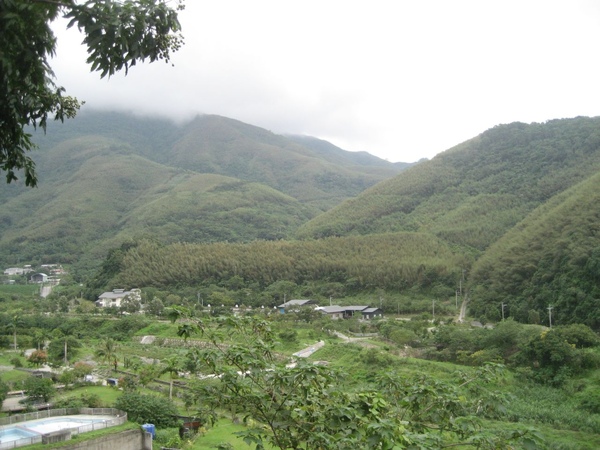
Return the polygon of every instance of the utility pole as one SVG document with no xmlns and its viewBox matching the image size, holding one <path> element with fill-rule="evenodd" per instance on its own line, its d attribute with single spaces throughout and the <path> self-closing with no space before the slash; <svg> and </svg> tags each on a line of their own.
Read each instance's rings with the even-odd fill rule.
<svg viewBox="0 0 600 450">
<path fill-rule="evenodd" d="M 549 317 L 549 326 L 551 329 L 552 325 L 552 310 L 554 307 L 550 305 L 549 305 L 547 309 L 548 309 Z"/>
<path fill-rule="evenodd" d="M 435 300 L 432 300 L 432 321 L 435 321 Z"/>
<path fill-rule="evenodd" d="M 502 321 L 506 320 L 505 319 L 504 309 L 506 305 L 505 303 L 501 303 L 502 315 Z"/>
<path fill-rule="evenodd" d="M 455 308 L 458 309 L 458 290 L 456 290 L 455 293 Z"/>
</svg>

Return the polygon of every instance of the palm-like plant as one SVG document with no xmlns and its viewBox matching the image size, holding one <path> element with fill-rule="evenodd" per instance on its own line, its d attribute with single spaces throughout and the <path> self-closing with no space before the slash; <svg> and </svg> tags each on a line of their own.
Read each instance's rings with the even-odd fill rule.
<svg viewBox="0 0 600 450">
<path fill-rule="evenodd" d="M 47 330 L 43 329 L 35 329 L 32 336 L 32 342 L 36 347 L 38 351 L 43 349 L 45 347 L 46 343 L 50 338 L 50 334 Z"/>
<path fill-rule="evenodd" d="M 19 313 L 15 313 L 11 318 L 11 320 L 6 326 L 7 328 L 12 331 L 13 335 L 13 347 L 16 352 L 18 346 L 17 343 L 17 328 L 23 326 L 23 321 Z"/>
<path fill-rule="evenodd" d="M 179 372 L 181 368 L 181 361 L 177 356 L 173 355 L 164 360 L 165 366 L 161 370 L 160 375 L 167 373 L 170 375 L 169 400 L 173 399 L 172 398 L 173 384 L 173 380 L 178 377 Z"/>
<path fill-rule="evenodd" d="M 74 353 L 74 349 L 80 346 L 78 340 L 72 335 L 70 330 L 66 329 L 55 329 L 52 334 L 52 337 L 56 340 L 61 342 L 63 346 L 62 352 L 63 361 L 65 366 L 68 366 L 68 362 L 69 352 Z"/>
<path fill-rule="evenodd" d="M 105 362 L 112 363 L 116 371 L 117 367 L 117 360 L 118 344 L 116 340 L 112 338 L 108 337 L 102 342 L 100 347 L 96 349 L 95 355 L 99 357 Z"/>
</svg>

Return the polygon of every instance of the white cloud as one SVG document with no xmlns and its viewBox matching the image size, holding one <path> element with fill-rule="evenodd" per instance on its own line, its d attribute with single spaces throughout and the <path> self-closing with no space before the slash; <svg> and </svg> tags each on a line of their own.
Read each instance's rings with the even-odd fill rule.
<svg viewBox="0 0 600 450">
<path fill-rule="evenodd" d="M 282 2 L 273 0 L 203 2 L 188 0 L 186 10 L 180 13 L 186 44 L 173 58 L 174 67 L 161 63 L 135 66 L 126 78 L 119 74 L 108 81 L 88 72 L 80 38 L 74 30 L 63 32 L 58 24 L 59 52 L 53 64 L 59 81 L 70 93 L 88 101 L 88 107 L 116 108 L 167 115 L 180 119 L 199 113 L 220 114 L 282 133 L 302 133 L 324 138 L 348 150 L 364 150 L 391 161 L 413 161 L 432 156 L 497 124 L 518 121 L 530 122 L 600 113 L 599 63 L 595 50 L 600 39 L 600 8 L 594 1 L 454 1 L 434 0 L 417 2 L 312 0 Z"/>
</svg>

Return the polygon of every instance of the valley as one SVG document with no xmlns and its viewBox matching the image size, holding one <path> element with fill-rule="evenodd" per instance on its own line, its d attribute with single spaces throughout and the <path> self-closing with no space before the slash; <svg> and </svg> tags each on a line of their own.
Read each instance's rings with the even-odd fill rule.
<svg viewBox="0 0 600 450">
<path fill-rule="evenodd" d="M 56 264 L 66 269 L 50 294 L 41 296 L 29 273 L 7 273 L 0 288 L 0 318 L 3 382 L 11 390 L 22 389 L 28 375 L 16 366 L 50 365 L 74 395 L 54 394 L 59 401 L 128 409 L 134 421 L 156 420 L 162 445 L 204 449 L 222 429 L 214 448 L 491 448 L 590 449 L 599 447 L 600 413 L 597 384 L 600 365 L 600 262 L 600 119 L 583 117 L 532 124 L 501 124 L 431 159 L 413 165 L 393 164 L 365 154 L 352 154 L 316 138 L 280 135 L 220 116 L 200 116 L 184 125 L 124 115 L 97 112 L 82 115 L 67 125 L 51 130 L 36 156 L 40 187 L 33 189 L 14 183 L 0 189 L 0 261 L 5 269 L 31 267 L 32 274 L 43 274 L 43 265 Z M 87 396 L 83 372 L 120 380 L 120 389 L 99 390 L 99 398 Z M 204 425 L 198 437 L 177 438 L 177 416 L 199 418 Z M 169 407 L 162 417 L 146 417 L 134 405 L 151 404 L 158 399 Z M 97 305 L 102 292 L 139 292 L 118 303 Z M 296 298 L 313 301 L 289 312 L 281 306 Z M 347 311 L 381 311 L 381 316 L 352 316 Z M 26 349 L 41 351 L 29 362 L 21 352 Z M 304 357 L 291 359 L 305 348 Z"/>
</svg>

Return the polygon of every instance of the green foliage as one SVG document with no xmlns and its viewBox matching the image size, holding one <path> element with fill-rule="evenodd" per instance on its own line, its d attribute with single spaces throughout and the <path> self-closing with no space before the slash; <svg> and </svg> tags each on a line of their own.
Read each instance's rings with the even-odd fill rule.
<svg viewBox="0 0 600 450">
<path fill-rule="evenodd" d="M 165 427 L 172 427 L 177 425 L 177 408 L 170 400 L 151 395 L 144 394 L 134 391 L 123 393 L 116 401 L 114 407 L 127 412 L 129 420 L 142 424 L 147 423 L 151 423 L 160 428 Z"/>
<path fill-rule="evenodd" d="M 595 352 L 588 351 L 588 347 L 597 347 L 599 343 L 597 336 L 588 328 L 582 325 L 573 325 L 569 326 L 558 327 L 544 331 L 530 340 L 522 349 L 518 356 L 518 361 L 523 365 L 530 367 L 533 379 L 540 382 L 558 386 L 562 385 L 574 375 L 579 374 L 583 371 L 600 367 L 600 359 Z"/>
<path fill-rule="evenodd" d="M 357 197 L 317 217 L 300 228 L 298 236 L 318 238 L 329 236 L 382 233 L 393 231 L 411 231 L 430 232 L 447 241 L 467 249 L 484 250 L 536 207 L 551 197 L 594 174 L 600 166 L 598 118 L 580 118 L 566 120 L 556 120 L 541 124 L 528 125 L 520 123 L 498 126 L 423 163 L 417 164 L 396 177 L 380 183 Z"/>
<path fill-rule="evenodd" d="M 220 374 L 215 378 L 196 382 L 193 387 L 202 416 L 210 420 L 215 408 L 225 408 L 233 414 L 246 416 L 247 428 L 238 434 L 247 443 L 262 448 L 267 444 L 282 449 L 305 448 L 361 448 L 386 449 L 412 447 L 430 449 L 462 444 L 483 448 L 507 448 L 510 441 L 521 440 L 522 444 L 537 448 L 539 437 L 527 430 L 498 433 L 486 432 L 475 413 L 497 418 L 502 412 L 503 398 L 486 391 L 485 384 L 497 378 L 498 368 L 489 366 L 474 374 L 462 377 L 460 383 L 446 383 L 422 377 L 415 381 L 398 376 L 384 376 L 377 386 L 364 386 L 359 390 L 349 389 L 342 374 L 333 369 L 300 361 L 294 368 L 276 362 L 273 352 L 273 333 L 267 323 L 257 318 L 221 318 L 216 323 L 198 322 L 203 338 L 211 344 L 208 348 L 198 350 L 204 373 Z M 366 352 L 367 364 L 389 365 L 390 356 L 373 349 Z M 225 337 L 244 344 L 223 345 Z M 465 396 L 466 389 L 471 395 Z"/>
<path fill-rule="evenodd" d="M 35 139 L 43 150 L 36 158 L 39 175 L 44 181 L 44 190 L 32 191 L 15 186 L 0 193 L 3 206 L 0 216 L 0 260 L 13 264 L 8 256 L 18 256 L 23 261 L 32 259 L 75 264 L 71 269 L 77 281 L 88 275 L 112 246 L 143 237 L 152 237 L 163 242 L 247 242 L 258 239 L 280 239 L 289 237 L 302 224 L 316 215 L 397 172 L 394 164 L 385 162 L 386 168 L 374 168 L 363 164 L 345 166 L 330 162 L 287 139 L 233 120 L 214 116 L 204 116 L 181 128 L 165 120 L 141 119 L 124 114 L 89 113 L 83 112 L 63 126 L 48 124 L 48 136 Z M 252 165 L 243 163 L 245 157 L 237 153 L 239 145 L 251 154 Z M 334 173 L 333 182 L 318 180 L 323 172 Z"/>
<path fill-rule="evenodd" d="M 62 121 L 66 118 L 74 117 L 81 104 L 76 99 L 63 95 L 64 89 L 53 82 L 54 74 L 50 66 L 50 58 L 55 54 L 56 40 L 50 24 L 60 15 L 70 19 L 69 27 L 75 25 L 84 31 L 84 39 L 89 55 L 87 62 L 104 77 L 122 69 L 126 70 L 138 61 L 162 59 L 169 60 L 170 52 L 178 49 L 182 41 L 177 33 L 180 29 L 176 12 L 163 1 L 98 2 L 92 1 L 79 4 L 71 1 L 63 2 L 26 2 L 15 0 L 5 0 L 0 5 L 0 28 L 4 31 L 0 39 L 0 46 L 3 50 L 0 67 L 0 169 L 6 172 L 7 182 L 17 181 L 16 170 L 24 170 L 26 186 L 36 186 L 37 180 L 34 161 L 25 153 L 34 147 L 30 134 L 25 131 L 26 126 L 40 127 L 45 130 L 49 116 Z"/>
<path fill-rule="evenodd" d="M 473 299 L 470 305 L 473 314 L 486 314 L 490 309 L 497 310 L 498 299 L 504 299 L 509 314 L 522 322 L 535 322 L 539 316 L 542 323 L 549 324 L 549 316 L 547 308 L 551 306 L 560 312 L 560 323 L 583 323 L 596 329 L 600 327 L 600 317 L 595 306 L 600 294 L 598 278 L 600 236 L 597 232 L 599 213 L 597 206 L 600 202 L 600 192 L 597 187 L 600 180 L 600 174 L 597 174 L 552 199 L 537 209 L 525 220 L 496 243 L 489 250 L 474 266 L 471 274 L 472 294 Z"/>
<path fill-rule="evenodd" d="M 12 365 L 16 368 L 19 368 L 23 367 L 23 363 L 21 358 L 19 357 L 12 357 L 10 361 Z"/>
<path fill-rule="evenodd" d="M 78 350 L 81 346 L 81 342 L 75 337 L 68 334 L 62 333 L 60 331 L 55 334 L 48 347 L 48 355 L 50 360 L 55 363 L 59 363 L 68 364 L 68 361 L 73 359 L 78 354 Z"/>
<path fill-rule="evenodd" d="M 435 283 L 454 283 L 456 270 L 461 265 L 461 258 L 453 253 L 449 247 L 430 235 L 414 233 L 395 234 L 344 238 L 331 238 L 319 241 L 282 242 L 259 241 L 248 244 L 176 244 L 162 246 L 150 241 L 143 241 L 129 250 L 124 258 L 124 270 L 110 283 L 115 285 L 164 287 L 174 285 L 193 285 L 204 279 L 206 284 L 216 280 L 225 280 L 238 275 L 263 287 L 270 286 L 277 282 L 277 289 L 272 292 L 280 296 L 291 291 L 294 285 L 298 283 L 325 279 L 343 283 L 351 280 L 356 288 L 372 289 L 376 287 L 394 289 L 416 286 L 427 287 Z M 281 292 L 282 280 L 286 280 L 285 291 Z"/>
<path fill-rule="evenodd" d="M 8 385 L 4 380 L 0 380 L 0 407 L 6 398 L 9 391 L 9 387 Z"/>
<path fill-rule="evenodd" d="M 23 388 L 27 394 L 27 402 L 32 403 L 43 402 L 47 403 L 56 393 L 56 389 L 51 379 L 31 376 L 23 382 Z"/>
</svg>

